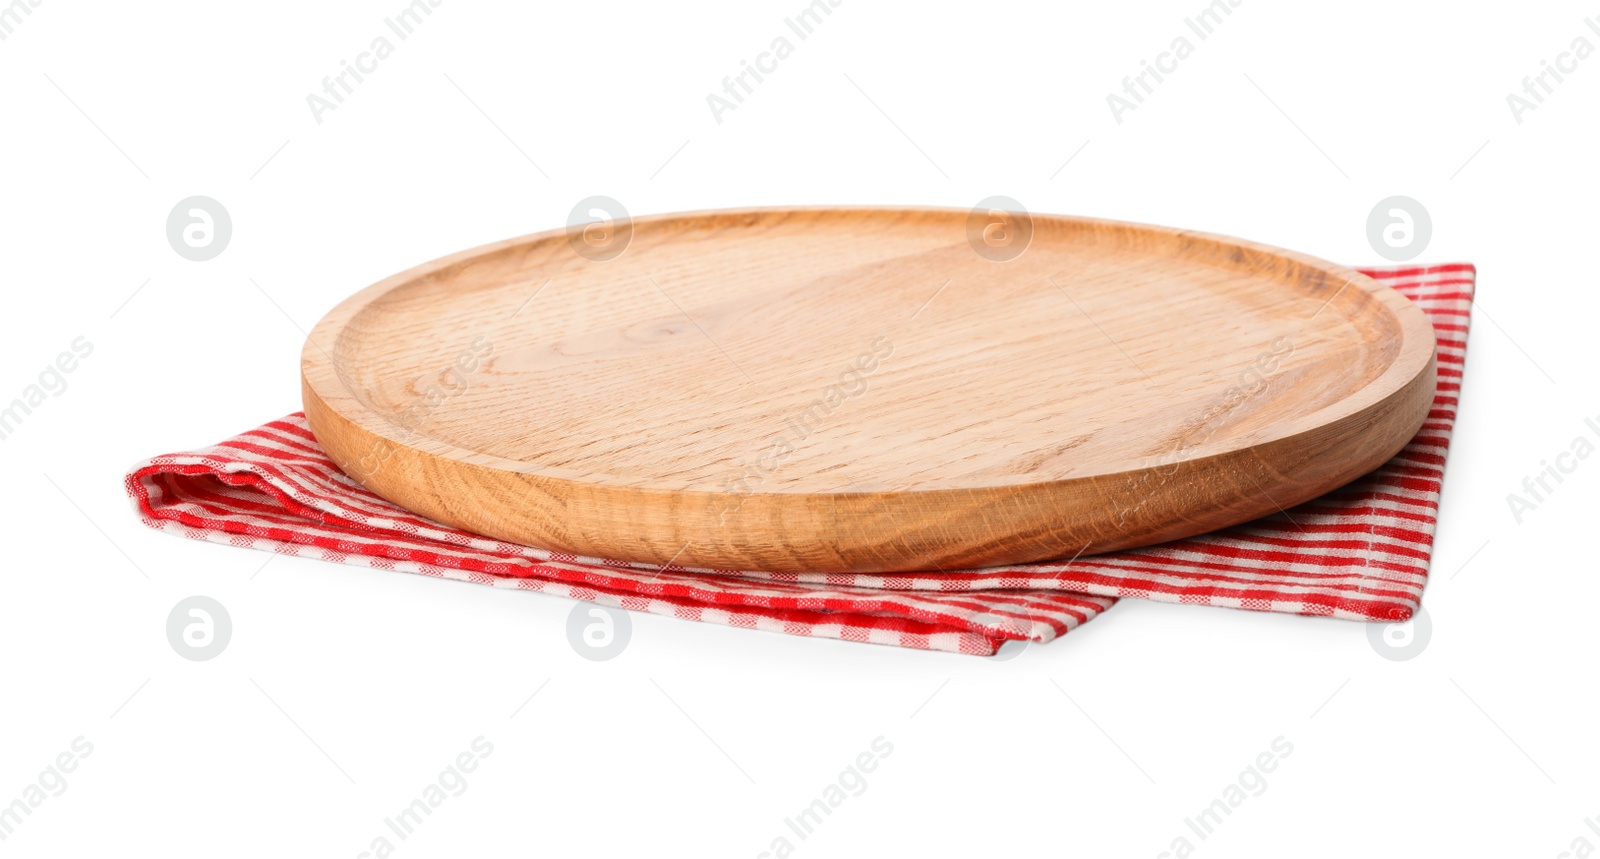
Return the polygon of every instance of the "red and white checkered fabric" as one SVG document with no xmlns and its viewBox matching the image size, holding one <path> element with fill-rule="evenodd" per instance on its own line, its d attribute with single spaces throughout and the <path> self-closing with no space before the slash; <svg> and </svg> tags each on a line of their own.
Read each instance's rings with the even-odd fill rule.
<svg viewBox="0 0 1600 859">
<path fill-rule="evenodd" d="M 1146 548 L 1053 563 L 953 572 L 779 574 L 662 568 L 555 553 L 481 537 L 414 515 L 368 492 L 339 471 L 321 450 L 298 412 L 203 450 L 156 457 L 136 465 L 126 478 L 126 488 L 144 524 L 187 537 L 339 562 L 548 593 L 635 611 L 792 634 L 987 655 L 1007 640 L 1049 641 L 1088 621 L 1124 597 L 1374 621 L 1403 621 L 1416 611 L 1427 578 L 1446 454 L 1457 413 L 1475 273 L 1469 264 L 1363 270 L 1416 302 L 1436 327 L 1438 346 L 1438 387 L 1432 410 L 1417 437 L 1379 470 L 1347 486 L 1283 513 L 1225 530 Z"/>
</svg>

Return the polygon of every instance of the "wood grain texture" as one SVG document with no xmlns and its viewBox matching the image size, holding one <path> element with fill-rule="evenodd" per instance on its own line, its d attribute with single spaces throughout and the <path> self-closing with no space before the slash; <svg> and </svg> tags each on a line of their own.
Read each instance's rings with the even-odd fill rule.
<svg viewBox="0 0 1600 859">
<path fill-rule="evenodd" d="M 1277 512 L 1349 482 L 1391 458 L 1420 428 L 1434 391 L 1434 333 L 1422 313 L 1398 294 L 1347 268 L 1255 244 L 1190 231 L 1038 214 L 1004 225 L 1014 238 L 1031 222 L 1031 240 L 1016 258 L 992 262 L 967 211 L 939 209 L 758 209 L 635 218 L 627 251 L 605 262 L 577 254 L 565 229 L 504 241 L 427 263 L 373 285 L 338 305 L 313 330 L 301 355 L 305 412 L 320 443 L 350 476 L 396 504 L 465 530 L 572 554 L 696 568 L 860 572 L 956 569 L 1071 557 L 1176 539 Z"/>
</svg>

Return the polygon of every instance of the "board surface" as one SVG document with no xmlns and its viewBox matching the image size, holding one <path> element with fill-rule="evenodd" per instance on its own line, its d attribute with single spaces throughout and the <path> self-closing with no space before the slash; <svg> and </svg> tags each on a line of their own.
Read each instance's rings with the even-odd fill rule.
<svg viewBox="0 0 1600 859">
<path fill-rule="evenodd" d="M 387 278 L 341 303 L 312 330 L 301 357 L 305 410 L 317 439 L 347 474 L 386 499 L 444 523 L 500 539 L 578 555 L 680 567 L 777 571 L 935 571 L 1037 561 L 1162 542 L 1276 513 L 1351 481 L 1392 457 L 1419 430 L 1434 393 L 1434 335 L 1423 314 L 1400 295 L 1349 269 L 1253 243 L 1179 230 L 1079 218 L 937 209 L 760 209 L 644 217 L 600 234 L 559 229 L 466 251 Z"/>
</svg>

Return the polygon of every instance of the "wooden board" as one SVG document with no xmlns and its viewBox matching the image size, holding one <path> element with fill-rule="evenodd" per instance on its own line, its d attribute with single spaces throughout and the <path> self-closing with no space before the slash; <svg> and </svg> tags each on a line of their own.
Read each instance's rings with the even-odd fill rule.
<svg viewBox="0 0 1600 859">
<path fill-rule="evenodd" d="M 1435 391 L 1434 335 L 1423 314 L 1400 295 L 1349 269 L 1256 244 L 1186 231 L 1077 218 L 932 209 L 759 209 L 637 218 L 621 255 L 587 254 L 565 228 L 493 244 L 419 266 L 369 287 L 340 304 L 312 331 L 302 355 L 304 406 L 317 439 L 351 477 L 400 506 L 469 531 L 572 554 L 687 567 L 784 571 L 934 571 L 1072 557 L 1180 538 L 1278 512 L 1348 482 L 1388 460 L 1419 430 Z"/>
</svg>

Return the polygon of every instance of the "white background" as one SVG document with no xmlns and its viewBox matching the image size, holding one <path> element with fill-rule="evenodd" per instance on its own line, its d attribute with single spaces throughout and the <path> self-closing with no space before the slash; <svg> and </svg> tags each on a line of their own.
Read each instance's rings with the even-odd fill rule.
<svg viewBox="0 0 1600 859">
<path fill-rule="evenodd" d="M 1589 58 L 1518 124 L 1505 97 L 1589 30 L 1596 4 L 1301 4 L 1247 0 L 1120 125 L 1104 99 L 1180 34 L 1203 2 L 974 4 L 844 1 L 742 105 L 715 122 L 705 97 L 780 35 L 803 2 L 513 4 L 448 0 L 335 111 L 315 122 L 305 98 L 378 35 L 403 2 L 41 2 L 0 45 L 0 262 L 4 299 L 0 400 L 15 398 L 78 335 L 95 351 L 0 447 L 0 516 L 7 537 L 0 602 L 0 805 L 16 798 L 79 735 L 95 750 L 0 846 L 13 855 L 356 855 L 478 735 L 494 745 L 468 784 L 395 849 L 402 855 L 757 855 L 786 834 L 800 856 L 1068 854 L 1153 857 L 1187 834 L 1197 855 L 1559 855 L 1600 811 L 1592 618 L 1600 587 L 1592 552 L 1600 463 L 1585 463 L 1519 524 L 1505 499 L 1600 416 L 1594 385 L 1598 57 Z M 1364 225 L 1378 199 L 1409 194 L 1431 210 L 1435 234 L 1419 261 L 1478 263 L 1479 297 L 1426 606 L 1433 636 L 1416 659 L 1389 661 L 1352 622 L 1127 601 L 1068 637 L 1004 661 L 764 634 L 641 615 L 620 658 L 591 664 L 568 646 L 566 600 L 280 557 L 174 538 L 140 527 L 121 492 L 124 469 L 145 456 L 204 445 L 297 409 L 301 334 L 341 298 L 376 279 L 447 252 L 563 224 L 575 201 L 599 193 L 620 199 L 634 214 L 759 204 L 970 204 L 1003 193 L 1033 209 L 1185 226 L 1236 235 L 1351 264 L 1378 264 Z M 163 223 L 177 200 L 200 193 L 221 200 L 233 216 L 233 242 L 215 261 L 188 262 L 167 246 Z M 180 660 L 164 638 L 168 610 L 192 593 L 220 599 L 234 619 L 228 650 L 208 663 Z M 880 735 L 895 749 L 854 795 L 803 842 L 783 826 Z M 1207 840 L 1184 827 L 1280 735 L 1295 750 Z"/>
</svg>

